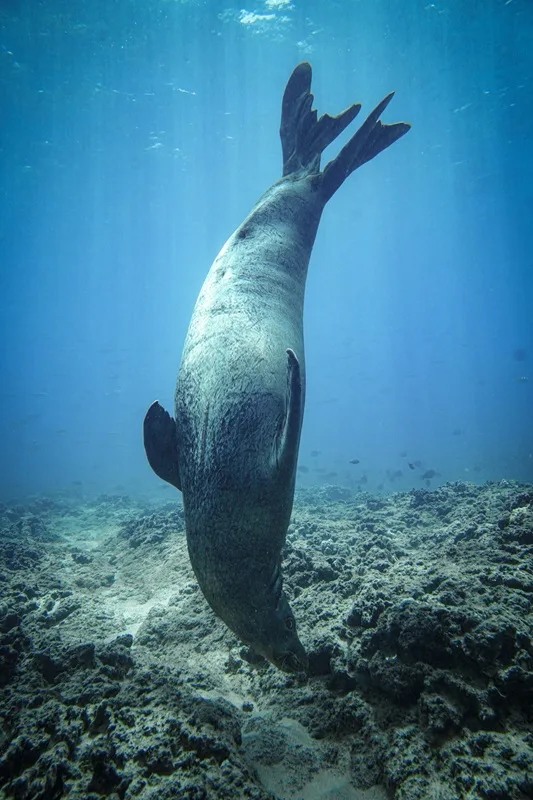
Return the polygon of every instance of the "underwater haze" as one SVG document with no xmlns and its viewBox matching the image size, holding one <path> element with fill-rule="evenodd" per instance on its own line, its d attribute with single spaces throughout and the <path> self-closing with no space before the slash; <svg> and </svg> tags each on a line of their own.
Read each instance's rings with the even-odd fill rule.
<svg viewBox="0 0 533 800">
<path fill-rule="evenodd" d="M 367 114 L 391 89 L 397 92 L 383 122 L 405 120 L 413 124 L 409 135 L 347 181 L 325 209 L 310 265 L 305 308 L 307 396 L 298 475 L 301 487 L 332 483 L 384 493 L 436 486 L 446 481 L 533 480 L 533 260 L 530 235 L 533 200 L 533 6 L 529 0 L 293 0 L 266 0 L 241 8 L 222 1 L 104 0 L 4 0 L 0 7 L 1 178 L 0 257 L 2 322 L 0 491 L 4 499 L 42 492 L 165 494 L 143 455 L 142 420 L 153 399 L 172 409 L 176 375 L 192 308 L 212 260 L 261 194 L 281 173 L 280 100 L 291 70 L 304 59 L 313 63 L 315 108 L 334 115 L 358 100 Z"/>
<path fill-rule="evenodd" d="M 531 240 L 533 197 L 533 1 L 525 0 L 260 0 L 244 7 L 213 0 L 0 0 L 0 276 L 2 337 L 0 359 L 0 798 L 7 800 L 393 800 L 533 800 L 533 270 Z M 307 390 L 294 505 L 293 488 L 301 385 L 297 279 L 270 298 L 271 274 L 244 283 L 251 305 L 244 308 L 250 339 L 238 370 L 212 343 L 228 341 L 228 319 L 218 316 L 210 339 L 206 314 L 197 316 L 180 381 L 177 429 L 154 401 L 172 410 L 176 377 L 193 308 L 212 261 L 235 229 L 240 231 L 217 268 L 248 277 L 255 254 L 277 247 L 275 266 L 301 269 L 319 206 L 312 181 L 299 170 L 338 126 L 329 118 L 315 125 L 307 103 L 310 75 L 317 113 L 336 115 L 360 100 L 362 113 L 324 153 L 323 168 L 353 135 L 355 143 L 320 180 L 325 194 L 352 165 L 398 134 L 408 133 L 348 178 L 326 205 L 311 258 L 304 314 Z M 279 132 L 282 100 L 286 178 L 243 225 L 255 203 L 283 173 Z M 258 367 L 249 355 L 267 316 L 272 334 Z M 357 134 L 360 123 L 393 90 L 396 96 L 380 116 L 392 129 L 373 122 Z M 142 442 L 146 409 L 146 448 L 156 472 L 183 489 L 183 496 L 151 471 Z M 224 307 L 224 285 L 207 297 L 214 312 Z M 205 365 L 197 355 L 210 349 L 218 357 Z M 224 363 L 238 376 L 230 387 Z"/>
</svg>

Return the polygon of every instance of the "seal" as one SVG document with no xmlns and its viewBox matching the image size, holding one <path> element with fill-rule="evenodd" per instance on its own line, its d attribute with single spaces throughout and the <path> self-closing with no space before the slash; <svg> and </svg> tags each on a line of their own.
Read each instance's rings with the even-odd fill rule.
<svg viewBox="0 0 533 800">
<path fill-rule="evenodd" d="M 283 158 L 283 175 L 264 194 L 215 259 L 197 299 L 186 338 L 176 386 L 174 419 L 156 401 L 149 409 L 144 420 L 144 443 L 148 461 L 157 475 L 182 491 L 189 556 L 199 584 L 212 609 L 244 643 L 286 672 L 305 671 L 308 661 L 297 633 L 295 620 L 282 586 L 281 555 L 292 510 L 305 389 L 303 326 L 304 289 L 310 256 L 324 206 L 349 175 L 408 131 L 407 123 L 383 124 L 379 119 L 394 94 L 387 95 L 332 161 L 321 170 L 321 154 L 358 114 L 361 106 L 356 103 L 334 118 L 326 114 L 318 118 L 313 106 L 310 63 L 296 66 L 284 91 L 280 132 Z"/>
</svg>

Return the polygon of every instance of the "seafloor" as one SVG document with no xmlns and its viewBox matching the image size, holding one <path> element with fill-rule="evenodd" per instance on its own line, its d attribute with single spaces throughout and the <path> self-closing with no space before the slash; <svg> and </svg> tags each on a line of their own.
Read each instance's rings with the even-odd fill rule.
<svg viewBox="0 0 533 800">
<path fill-rule="evenodd" d="M 284 554 L 285 581 L 299 625 L 301 638 L 311 652 L 309 678 L 287 676 L 253 656 L 212 614 L 196 584 L 187 556 L 182 514 L 178 503 L 161 506 L 108 495 L 87 503 L 44 497 L 0 509 L 0 797 L 27 800 L 143 798 L 330 800 L 381 799 L 533 798 L 533 487 L 505 481 L 481 486 L 453 482 L 434 491 L 417 490 L 384 498 L 330 487 L 299 492 Z"/>
</svg>

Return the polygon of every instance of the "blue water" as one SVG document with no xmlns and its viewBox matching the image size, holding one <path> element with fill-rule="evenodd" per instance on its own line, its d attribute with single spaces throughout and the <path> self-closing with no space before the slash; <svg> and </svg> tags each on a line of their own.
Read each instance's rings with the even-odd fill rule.
<svg viewBox="0 0 533 800">
<path fill-rule="evenodd" d="M 533 258 L 530 238 L 533 203 L 533 6 L 529 0 L 413 0 L 263 1 L 242 10 L 222 2 L 105 0 L 3 0 L 0 8 L 1 302 L 0 495 L 7 498 L 34 492 L 68 490 L 74 481 L 87 493 L 106 491 L 157 492 L 161 484 L 145 462 L 141 432 L 145 410 L 156 397 L 170 409 L 182 345 L 197 293 L 219 248 L 282 168 L 278 132 L 281 96 L 290 72 L 299 61 L 311 60 L 317 109 L 334 114 L 355 100 L 368 112 L 391 88 L 397 91 L 383 121 L 409 120 L 413 131 L 350 178 L 326 207 L 310 267 L 305 311 L 308 387 L 300 460 L 303 486 L 326 480 L 382 492 L 424 486 L 423 471 L 436 470 L 431 487 L 447 480 L 533 480 Z"/>
</svg>

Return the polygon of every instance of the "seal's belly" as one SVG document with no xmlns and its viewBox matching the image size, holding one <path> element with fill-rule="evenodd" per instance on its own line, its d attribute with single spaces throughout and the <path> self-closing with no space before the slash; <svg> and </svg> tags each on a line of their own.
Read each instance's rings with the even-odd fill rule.
<svg viewBox="0 0 533 800">
<path fill-rule="evenodd" d="M 293 349 L 304 373 L 304 358 L 301 314 L 289 318 L 278 309 L 274 314 L 258 302 L 259 308 L 242 294 L 244 283 L 238 282 L 237 286 L 229 287 L 219 296 L 211 295 L 213 301 L 207 302 L 208 291 L 203 291 L 202 314 L 196 310 L 188 334 L 176 389 L 176 418 L 182 420 L 182 434 L 186 439 L 186 450 L 194 466 L 194 480 L 202 474 L 214 479 L 211 474 L 214 470 L 241 487 L 248 484 L 252 473 L 263 481 L 271 468 L 276 439 L 286 412 L 287 396 L 287 348 Z M 187 474 L 192 470 L 192 463 L 184 467 Z"/>
<path fill-rule="evenodd" d="M 234 388 L 228 387 L 225 393 L 219 390 L 212 393 L 205 391 L 196 401 L 192 412 L 190 402 L 183 407 L 179 402 L 184 434 L 187 440 L 188 459 L 184 469 L 184 493 L 189 480 L 193 487 L 200 481 L 209 483 L 212 489 L 224 485 L 226 491 L 232 489 L 237 492 L 244 488 L 249 490 L 257 483 L 262 483 L 269 478 L 275 459 L 276 440 L 285 414 L 284 396 L 274 391 L 252 391 L 250 386 L 241 386 Z M 180 400 L 187 400 L 182 393 Z"/>
</svg>

